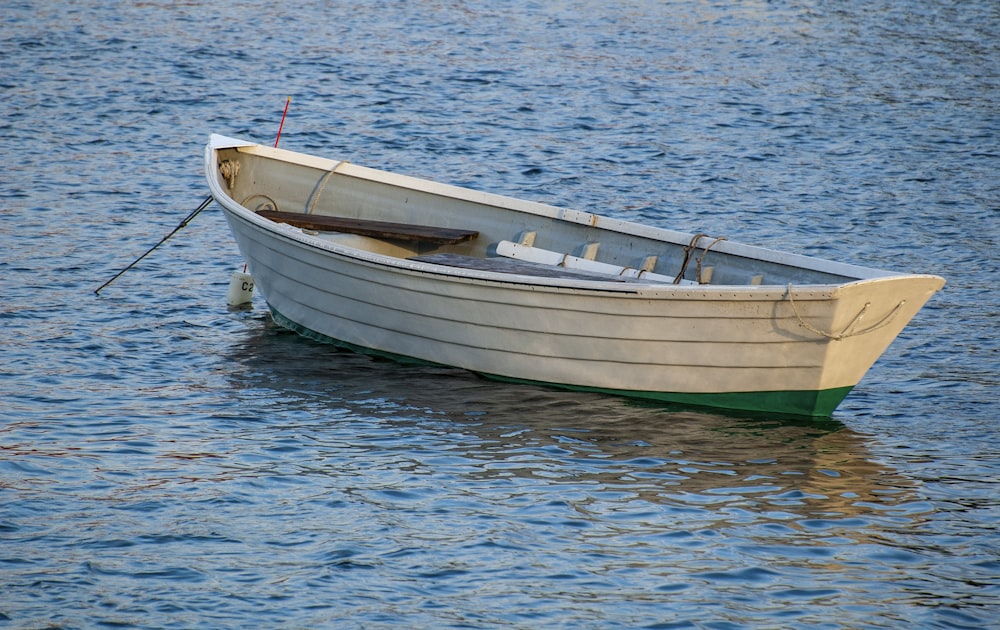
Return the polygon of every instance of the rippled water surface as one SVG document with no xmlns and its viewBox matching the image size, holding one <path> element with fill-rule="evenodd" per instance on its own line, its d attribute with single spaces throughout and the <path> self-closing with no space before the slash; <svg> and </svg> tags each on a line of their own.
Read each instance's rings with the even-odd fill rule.
<svg viewBox="0 0 1000 630">
<path fill-rule="evenodd" d="M 1000 5 L 990 1 L 508 2 L 36 2 L 13 1 L 0 18 L 0 626 L 13 628 L 164 627 L 512 627 L 803 628 L 1000 627 L 1000 558 L 997 250 L 1000 221 Z M 242 263 L 218 210 L 208 211 L 97 297 L 92 291 L 176 226 L 205 196 L 201 150 L 211 131 L 272 143 L 287 96 L 293 97 L 281 145 L 396 171 L 585 210 L 878 267 L 940 274 L 949 280 L 829 421 L 794 422 L 713 414 L 479 380 L 463 372 L 401 366 L 331 349 L 273 327 L 261 299 L 244 311 L 224 306 L 229 274 Z"/>
</svg>

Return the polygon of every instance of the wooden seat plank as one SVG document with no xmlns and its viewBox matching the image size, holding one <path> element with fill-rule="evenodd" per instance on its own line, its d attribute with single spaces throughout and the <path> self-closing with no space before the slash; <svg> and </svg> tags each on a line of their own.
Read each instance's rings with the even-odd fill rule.
<svg viewBox="0 0 1000 630">
<path fill-rule="evenodd" d="M 389 240 L 415 241 L 438 244 L 455 244 L 474 239 L 479 235 L 478 231 L 360 219 L 269 210 L 261 210 L 256 214 L 268 219 L 306 229 L 349 233 Z"/>
</svg>

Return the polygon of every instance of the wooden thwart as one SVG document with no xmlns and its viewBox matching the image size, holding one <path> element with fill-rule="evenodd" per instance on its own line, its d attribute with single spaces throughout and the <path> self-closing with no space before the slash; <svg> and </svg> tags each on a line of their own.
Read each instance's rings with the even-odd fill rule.
<svg viewBox="0 0 1000 630">
<path fill-rule="evenodd" d="M 359 219 L 269 210 L 261 210 L 256 214 L 268 219 L 306 229 L 349 233 L 389 240 L 414 241 L 438 244 L 454 244 L 478 238 L 478 231 Z"/>
</svg>

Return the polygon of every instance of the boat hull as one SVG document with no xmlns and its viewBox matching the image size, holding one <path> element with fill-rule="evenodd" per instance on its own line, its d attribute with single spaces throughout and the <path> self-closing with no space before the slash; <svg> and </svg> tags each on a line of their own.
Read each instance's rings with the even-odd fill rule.
<svg viewBox="0 0 1000 630">
<path fill-rule="evenodd" d="M 696 393 L 663 391 L 641 391 L 630 389 L 613 389 L 605 387 L 581 386 L 558 382 L 537 381 L 476 371 L 480 376 L 498 381 L 541 386 L 576 391 L 626 397 L 675 404 L 686 407 L 696 407 L 766 413 L 772 415 L 801 417 L 805 416 L 828 417 L 853 388 L 849 386 L 824 390 L 804 390 Z M 437 366 L 438 363 L 355 345 L 314 331 L 284 316 L 280 311 L 271 306 L 270 311 L 274 322 L 280 326 L 310 339 L 360 353 L 373 355 L 405 363 Z"/>
<path fill-rule="evenodd" d="M 519 275 L 468 271 L 357 250 L 300 229 L 263 219 L 228 196 L 219 178 L 208 179 L 258 287 L 278 324 L 310 337 L 357 350 L 405 360 L 458 367 L 493 378 L 692 405 L 805 416 L 829 416 L 942 282 L 937 276 L 902 275 L 866 278 L 844 283 L 797 286 L 692 286 L 611 282 L 544 281 Z"/>
</svg>

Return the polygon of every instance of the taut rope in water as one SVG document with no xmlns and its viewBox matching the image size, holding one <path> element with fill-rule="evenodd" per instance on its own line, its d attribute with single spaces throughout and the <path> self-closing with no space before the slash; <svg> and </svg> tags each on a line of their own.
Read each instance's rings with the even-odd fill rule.
<svg viewBox="0 0 1000 630">
<path fill-rule="evenodd" d="M 95 294 L 99 295 L 102 290 L 127 271 L 133 267 L 143 259 L 164 243 L 180 230 L 188 225 L 197 215 L 211 204 L 213 200 L 213 196 L 208 196 L 199 206 L 186 217 L 167 235 L 155 245 L 140 256 L 134 261 L 110 279 L 95 290 Z"/>
<path fill-rule="evenodd" d="M 200 205 L 181 221 L 179 225 L 155 245 L 140 256 L 133 262 L 95 290 L 95 294 L 99 295 L 102 290 L 168 240 L 180 230 L 188 225 L 197 215 L 211 204 L 213 200 L 213 196 L 207 196 Z M 220 171 L 227 183 L 228 187 L 232 190 L 234 186 L 234 182 L 239 170 L 239 163 L 226 160 L 219 165 Z M 278 131 L 274 144 L 274 148 L 277 148 L 291 99 L 288 95 L 286 101 Z M 274 206 L 277 211 L 277 204 L 268 198 Z"/>
</svg>

